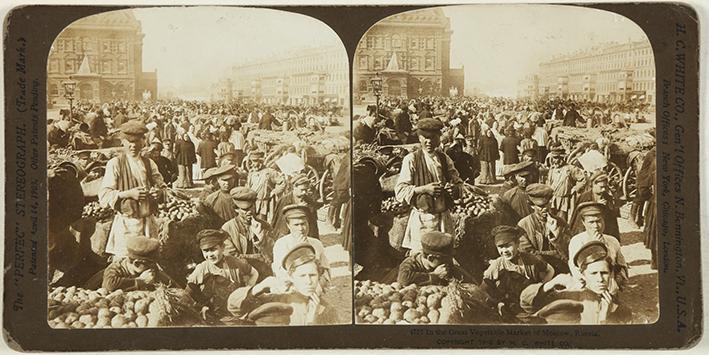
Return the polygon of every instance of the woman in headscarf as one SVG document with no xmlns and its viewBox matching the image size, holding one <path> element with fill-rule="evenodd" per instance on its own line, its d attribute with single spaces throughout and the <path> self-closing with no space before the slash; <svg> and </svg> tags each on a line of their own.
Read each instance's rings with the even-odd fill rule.
<svg viewBox="0 0 709 355">
<path fill-rule="evenodd" d="M 175 143 L 175 161 L 178 166 L 178 179 L 176 183 L 176 187 L 185 188 L 189 188 L 193 186 L 192 177 L 192 169 L 193 165 L 197 160 L 195 147 L 189 136 L 184 129 L 179 128 Z"/>
<path fill-rule="evenodd" d="M 498 143 L 492 132 L 487 125 L 483 125 L 482 130 L 482 135 L 479 146 L 479 157 L 481 169 L 479 181 L 480 184 L 494 184 L 496 181 L 495 171 L 496 173 L 496 162 L 499 158 Z"/>
</svg>

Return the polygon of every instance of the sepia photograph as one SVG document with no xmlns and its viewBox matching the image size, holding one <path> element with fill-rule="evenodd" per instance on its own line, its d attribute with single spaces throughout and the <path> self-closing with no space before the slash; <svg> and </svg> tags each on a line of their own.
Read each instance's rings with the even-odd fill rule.
<svg viewBox="0 0 709 355">
<path fill-rule="evenodd" d="M 156 7 L 105 12 L 79 19 L 66 27 L 53 42 L 47 59 L 48 227 L 48 324 L 54 329 L 240 326 L 302 326 L 352 323 L 350 160 L 350 101 L 349 62 L 344 45 L 332 28 L 311 17 L 278 10 L 230 7 Z"/>
<path fill-rule="evenodd" d="M 358 43 L 353 64 L 352 199 L 353 204 L 355 324 L 650 324 L 657 321 L 659 313 L 655 180 L 656 72 L 653 50 L 644 30 L 626 17 L 602 10 L 562 5 L 468 5 L 431 8 L 395 14 L 374 24 Z"/>
</svg>

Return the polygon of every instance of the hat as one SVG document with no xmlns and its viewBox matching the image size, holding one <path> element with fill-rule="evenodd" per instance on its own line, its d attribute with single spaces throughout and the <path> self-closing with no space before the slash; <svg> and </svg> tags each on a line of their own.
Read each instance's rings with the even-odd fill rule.
<svg viewBox="0 0 709 355">
<path fill-rule="evenodd" d="M 225 165 L 214 168 L 215 169 L 212 173 L 211 177 L 215 178 L 224 175 L 228 174 L 233 175 L 236 173 L 235 169 L 235 165 L 230 164 L 226 164 L 228 165 Z"/>
<path fill-rule="evenodd" d="M 593 240 L 583 245 L 573 257 L 573 262 L 575 266 L 580 267 L 583 265 L 587 265 L 597 261 L 605 259 L 608 255 L 608 250 L 606 246 L 603 242 L 597 240 Z"/>
<path fill-rule="evenodd" d="M 263 160 L 265 155 L 263 152 L 256 150 L 252 150 L 248 155 L 249 160 Z"/>
<path fill-rule="evenodd" d="M 535 183 L 526 187 L 526 192 L 529 197 L 530 201 L 535 205 L 539 206 L 543 206 L 547 204 L 552 197 L 554 192 L 553 188 L 545 184 Z"/>
<path fill-rule="evenodd" d="M 590 202 L 584 202 L 578 205 L 576 210 L 576 214 L 580 217 L 600 215 L 604 214 L 603 213 L 603 209 L 604 205 L 600 203 L 596 202 L 588 201 Z"/>
<path fill-rule="evenodd" d="M 307 218 L 308 214 L 307 205 L 303 204 L 292 204 L 284 207 L 282 211 L 283 215 L 286 220 L 294 218 Z"/>
<path fill-rule="evenodd" d="M 130 140 L 137 140 L 142 139 L 144 135 L 148 130 L 143 122 L 135 119 L 134 120 L 130 120 L 121 125 L 119 129 L 122 134 L 123 138 Z"/>
<path fill-rule="evenodd" d="M 227 237 L 227 233 L 225 231 L 216 229 L 204 229 L 197 233 L 196 237 L 198 241 L 200 249 L 207 249 L 222 244 Z"/>
<path fill-rule="evenodd" d="M 213 177 L 214 177 L 214 172 L 218 169 L 215 167 L 211 167 L 213 168 L 208 168 L 204 173 L 202 177 L 204 179 L 202 180 L 207 180 Z"/>
<path fill-rule="evenodd" d="M 285 270 L 289 270 L 296 267 L 303 265 L 312 261 L 316 260 L 316 255 L 314 247 L 309 243 L 305 242 L 297 244 L 292 248 L 288 252 L 284 257 L 282 261 L 282 265 Z"/>
<path fill-rule="evenodd" d="M 491 234 L 493 237 L 496 245 L 500 244 L 504 244 L 518 240 L 520 236 L 520 230 L 518 227 L 506 225 L 500 225 L 492 229 Z"/>
<path fill-rule="evenodd" d="M 437 231 L 432 231 L 426 233 L 421 236 L 422 251 L 427 254 L 436 255 L 449 256 L 453 256 L 453 237 L 449 234 Z"/>
<path fill-rule="evenodd" d="M 137 236 L 135 237 L 128 237 L 126 241 L 127 256 L 132 259 L 137 260 L 146 260 L 155 262 L 157 258 L 159 250 L 159 241 L 143 236 Z"/>
<path fill-rule="evenodd" d="M 292 181 L 292 185 L 295 186 L 305 185 L 310 186 L 310 181 L 306 175 L 302 174 L 295 175 Z"/>
<path fill-rule="evenodd" d="M 502 172 L 504 176 L 514 174 L 526 174 L 524 175 L 531 173 L 528 168 L 534 164 L 534 162 L 532 161 L 525 161 L 503 168 L 503 172 Z"/>
<path fill-rule="evenodd" d="M 257 198 L 257 193 L 251 189 L 247 187 L 236 187 L 230 190 L 230 194 L 235 203 L 239 208 L 246 209 L 251 207 Z"/>
<path fill-rule="evenodd" d="M 609 176 L 602 170 L 598 170 L 592 174 L 590 178 L 590 183 L 594 184 L 599 181 L 605 181 L 607 182 L 609 180 Z"/>
<path fill-rule="evenodd" d="M 552 148 L 549 154 L 551 155 L 549 156 L 559 157 L 564 156 L 566 153 L 565 149 L 561 146 L 556 146 Z"/>
<path fill-rule="evenodd" d="M 441 135 L 441 130 L 444 126 L 440 120 L 432 118 L 424 118 L 418 121 L 417 126 L 418 134 L 425 136 L 437 135 Z"/>
</svg>

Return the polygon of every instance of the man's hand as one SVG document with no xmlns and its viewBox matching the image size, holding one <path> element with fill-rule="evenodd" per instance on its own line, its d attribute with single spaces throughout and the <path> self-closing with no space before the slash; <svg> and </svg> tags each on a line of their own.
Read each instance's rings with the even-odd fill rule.
<svg viewBox="0 0 709 355">
<path fill-rule="evenodd" d="M 141 200 L 145 199 L 147 195 L 147 192 L 145 188 L 141 187 L 135 187 L 135 188 L 128 190 L 120 192 L 119 196 L 124 199 L 128 199 Z"/>
<path fill-rule="evenodd" d="M 420 194 L 424 194 L 424 193 L 433 195 L 437 195 L 441 193 L 443 190 L 443 186 L 439 183 L 441 182 L 433 182 L 426 185 L 416 187 L 416 193 Z"/>
<path fill-rule="evenodd" d="M 547 215 L 546 222 L 546 226 L 548 231 L 552 234 L 550 239 L 557 237 L 559 234 L 560 228 L 558 224 L 558 221 L 550 215 Z"/>
<path fill-rule="evenodd" d="M 574 281 L 573 277 L 569 274 L 558 274 L 549 281 L 544 284 L 544 290 L 548 292 L 553 289 L 559 291 L 566 289 L 570 285 L 572 285 Z"/>
<path fill-rule="evenodd" d="M 151 284 L 155 281 L 156 275 L 155 276 L 155 271 L 151 269 L 145 271 L 138 276 L 138 278 L 145 282 L 147 284 Z"/>
<path fill-rule="evenodd" d="M 430 273 L 440 278 L 446 278 L 448 275 L 448 268 L 446 264 L 441 264 Z"/>
<path fill-rule="evenodd" d="M 256 295 L 266 290 L 270 290 L 272 288 L 276 288 L 277 284 L 277 280 L 274 276 L 269 276 L 256 285 L 252 288 L 252 294 Z"/>
<path fill-rule="evenodd" d="M 594 234 L 593 232 L 592 237 L 596 240 L 604 242 L 603 234 L 598 231 L 594 231 Z"/>
</svg>

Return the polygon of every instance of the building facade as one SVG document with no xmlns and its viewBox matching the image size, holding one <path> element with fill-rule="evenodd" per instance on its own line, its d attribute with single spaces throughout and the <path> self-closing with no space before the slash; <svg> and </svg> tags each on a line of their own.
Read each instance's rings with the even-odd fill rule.
<svg viewBox="0 0 709 355">
<path fill-rule="evenodd" d="M 382 95 L 408 98 L 423 95 L 448 96 L 455 93 L 462 95 L 464 91 L 464 77 L 462 68 L 450 69 L 450 41 L 451 37 L 450 22 L 441 9 L 426 10 L 413 11 L 395 15 L 380 21 L 370 28 L 360 42 L 357 48 L 354 61 L 354 98 L 357 102 L 374 100 L 371 79 L 379 75 L 382 79 Z"/>
<path fill-rule="evenodd" d="M 530 97 L 534 94 L 555 96 L 567 98 L 600 102 L 621 102 L 631 100 L 638 100 L 644 102 L 654 102 L 656 95 L 655 63 L 652 49 L 649 41 L 638 41 L 619 44 L 615 43 L 552 59 L 539 65 L 539 73 L 520 82 L 520 86 L 529 88 L 529 90 L 519 92 L 521 96 Z M 537 82 L 535 87 L 534 78 Z"/>
<path fill-rule="evenodd" d="M 63 106 L 67 103 L 63 83 L 71 80 L 77 82 L 74 99 L 93 102 L 104 102 L 116 99 L 141 100 L 145 97 L 157 98 L 157 72 L 142 72 L 142 57 L 143 35 L 140 23 L 128 9 L 94 15 L 78 20 L 65 28 L 55 40 L 50 50 L 47 71 L 48 75 L 47 86 L 48 103 Z"/>
<path fill-rule="evenodd" d="M 231 95 L 234 100 L 252 100 L 272 104 L 305 105 L 313 105 L 323 103 L 333 103 L 344 107 L 349 105 L 349 82 L 348 65 L 349 61 L 344 46 L 328 46 L 327 47 L 303 49 L 265 60 L 261 60 L 242 65 L 233 66 L 231 74 Z M 216 94 L 217 100 L 227 100 L 224 96 Z"/>
</svg>

